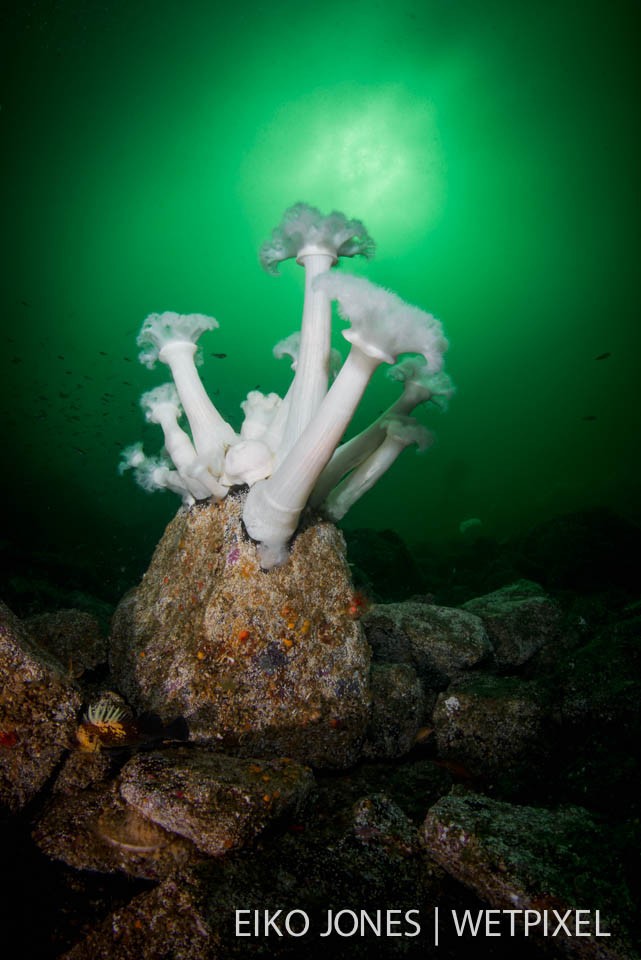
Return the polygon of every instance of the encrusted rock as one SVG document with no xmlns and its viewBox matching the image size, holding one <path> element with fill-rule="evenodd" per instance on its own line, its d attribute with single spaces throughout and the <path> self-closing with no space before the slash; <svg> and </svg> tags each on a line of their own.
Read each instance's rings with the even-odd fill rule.
<svg viewBox="0 0 641 960">
<path fill-rule="evenodd" d="M 289 760 L 254 761 L 211 753 L 202 748 L 179 747 L 138 754 L 127 762 L 115 780 L 101 754 L 77 752 L 71 757 L 56 784 L 54 796 L 34 832 L 34 838 L 43 852 L 76 868 L 111 872 L 118 871 L 145 878 L 162 878 L 205 856 L 219 856 L 250 843 L 267 825 L 294 814 L 315 783 L 309 769 Z"/>
<path fill-rule="evenodd" d="M 409 662 L 414 666 L 427 689 L 443 689 L 451 681 L 489 657 L 492 648 L 481 619 L 473 614 L 459 609 L 413 602 L 376 605 L 365 617 L 364 626 L 376 660 L 387 662 Z"/>
<path fill-rule="evenodd" d="M 388 852 L 401 857 L 408 857 L 419 852 L 420 840 L 416 828 L 400 808 L 384 794 L 375 794 L 361 799 L 354 804 L 352 811 L 354 836 L 361 843 L 367 845 L 375 844 L 383 846 Z"/>
<path fill-rule="evenodd" d="M 124 907 L 115 911 L 82 941 L 65 954 L 63 960 L 156 960 L 161 957 L 167 960 L 214 960 L 219 955 L 190 885 L 168 878 L 153 890 L 140 894 Z"/>
<path fill-rule="evenodd" d="M 598 809 L 610 811 L 618 816 L 628 809 L 630 820 L 636 818 L 639 800 L 638 786 L 641 764 L 638 746 L 641 740 L 641 616 L 610 624 L 577 649 L 570 652 L 558 668 L 554 678 L 559 695 L 559 712 L 564 732 L 563 745 L 568 764 L 565 775 L 571 798 L 579 803 L 588 803 Z"/>
<path fill-rule="evenodd" d="M 420 681 L 413 667 L 406 663 L 388 664 L 373 664 L 371 676 L 372 710 L 364 751 L 364 756 L 382 759 L 389 759 L 401 756 L 409 751 L 415 743 L 417 733 L 422 723 L 425 711 L 425 695 Z"/>
<path fill-rule="evenodd" d="M 547 596 L 539 585 L 527 580 L 521 580 L 486 595 L 472 599 L 463 604 L 463 609 L 479 616 L 485 625 L 493 646 L 495 660 L 499 667 L 518 667 L 525 663 L 546 644 L 558 638 L 562 613 L 559 604 Z"/>
<path fill-rule="evenodd" d="M 132 876 L 155 880 L 173 874 L 188 863 L 200 859 L 202 855 L 189 841 L 167 831 L 129 806 L 119 794 L 117 782 L 112 780 L 74 793 L 58 791 L 33 831 L 33 838 L 43 853 L 76 869 L 99 871 L 103 873 L 121 872 Z M 93 756 L 89 755 L 88 761 L 91 770 L 95 771 Z"/>
<path fill-rule="evenodd" d="M 185 747 L 140 754 L 126 764 L 120 776 L 120 795 L 134 808 L 147 818 L 170 832 L 187 838 L 206 854 L 216 856 L 246 845 L 269 823 L 283 817 L 285 813 L 292 815 L 313 787 L 314 779 L 309 769 L 286 759 L 253 761 L 209 753 L 203 749 L 191 749 Z"/>
<path fill-rule="evenodd" d="M 107 658 L 107 647 L 106 640 L 102 635 L 98 620 L 87 612 L 74 609 L 66 609 L 50 613 L 39 614 L 28 618 L 24 622 L 30 634 L 38 644 L 51 652 L 67 669 L 73 676 L 79 676 L 86 670 L 105 662 Z"/>
<path fill-rule="evenodd" d="M 554 810 L 508 804 L 475 794 L 454 792 L 440 800 L 430 809 L 424 824 L 423 835 L 428 853 L 454 878 L 473 890 L 483 900 L 497 910 L 556 909 L 560 915 L 579 909 L 590 911 L 594 935 L 594 910 L 600 910 L 600 927 L 613 935 L 604 940 L 584 935 L 546 939 L 545 945 L 561 955 L 602 960 L 623 960 L 635 956 L 626 943 L 625 925 L 634 919 L 634 912 L 621 867 L 611 855 L 611 838 L 586 810 L 578 807 L 567 807 Z"/>
<path fill-rule="evenodd" d="M 255 546 L 245 535 L 240 521 L 243 494 L 181 510 L 166 529 L 141 584 L 124 599 L 115 613 L 110 660 L 117 684 L 135 709 L 155 711 L 165 723 L 183 716 L 193 740 L 219 744 L 224 750 L 246 756 L 288 756 L 320 766 L 348 766 L 358 757 L 369 713 L 369 649 L 358 620 L 341 533 L 331 524 L 323 521 L 306 527 L 295 537 L 288 562 L 266 573 L 260 569 Z"/>
<path fill-rule="evenodd" d="M 480 675 L 463 679 L 438 695 L 433 715 L 433 721 L 439 756 L 465 765 L 472 774 L 487 780 L 498 777 L 515 782 L 534 778 L 549 746 L 545 728 L 547 710 L 543 695 L 536 684 L 521 679 Z"/>
<path fill-rule="evenodd" d="M 390 799 L 381 794 L 365 797 L 347 807 L 318 809 L 316 821 L 297 824 L 298 829 L 269 839 L 252 855 L 209 860 L 181 872 L 180 882 L 170 879 L 133 899 L 129 905 L 105 918 L 81 943 L 64 956 L 69 960 L 216 960 L 255 956 L 293 958 L 331 955 L 339 960 L 368 960 L 372 957 L 407 957 L 408 938 L 398 933 L 417 931 L 403 920 L 406 912 L 434 902 L 443 881 L 443 871 L 424 856 L 417 828 Z M 379 935 L 364 921 L 362 935 L 321 937 L 328 925 L 328 911 L 343 912 L 344 929 L 352 925 L 351 908 L 358 922 L 362 910 L 382 929 Z M 428 925 L 424 923 L 419 935 L 411 937 L 412 956 L 422 957 L 430 955 Z M 291 929 L 300 934 L 306 915 L 310 928 L 300 936 L 291 936 L 284 919 L 292 911 Z M 266 935 L 262 930 L 266 911 L 276 924 Z M 387 936 L 387 908 L 392 909 L 392 936 Z M 255 916 L 259 924 L 259 935 L 253 936 Z"/>
<path fill-rule="evenodd" d="M 79 694 L 58 661 L 35 644 L 22 624 L 5 605 L 0 603 L 0 802 L 13 811 L 19 810 L 38 792 L 50 775 L 62 754 L 72 741 L 80 702 Z"/>
</svg>

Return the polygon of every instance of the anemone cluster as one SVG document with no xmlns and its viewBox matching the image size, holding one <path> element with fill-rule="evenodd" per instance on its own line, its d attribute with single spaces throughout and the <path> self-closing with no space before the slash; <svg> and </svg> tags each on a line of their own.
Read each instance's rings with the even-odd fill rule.
<svg viewBox="0 0 641 960">
<path fill-rule="evenodd" d="M 327 216 L 303 202 L 290 208 L 259 253 L 262 265 L 269 273 L 278 273 L 278 263 L 292 257 L 305 268 L 305 292 L 301 330 L 274 347 L 275 356 L 290 355 L 294 377 L 285 397 L 252 390 L 241 405 L 245 416 L 238 433 L 223 419 L 204 389 L 197 370 L 197 342 L 201 334 L 218 326 L 214 319 L 201 314 L 155 313 L 146 318 L 138 338 L 141 362 L 151 368 L 159 361 L 169 366 L 173 380 L 144 394 L 140 402 L 148 421 L 160 424 L 164 435 L 164 456 L 148 459 L 139 443 L 125 449 L 120 470 L 133 469 L 137 481 L 147 490 L 167 488 L 179 494 L 187 506 L 206 498 L 223 499 L 232 486 L 249 486 L 242 517 L 248 534 L 256 542 L 264 570 L 284 562 L 305 506 L 321 508 L 332 520 L 339 520 L 411 443 L 425 450 L 433 440 L 431 433 L 410 415 L 417 405 L 432 402 L 444 409 L 454 389 L 448 376 L 442 371 L 443 355 L 448 345 L 438 319 L 367 280 L 332 269 L 341 257 L 372 256 L 375 246 L 363 224 L 335 211 Z M 389 376 L 402 384 L 402 395 L 370 427 L 341 445 L 341 440 L 373 374 L 381 363 L 390 364 Z M 340 316 L 351 325 L 342 332 L 351 349 L 341 366 L 330 344 L 332 301 L 337 301 Z M 189 425 L 189 433 L 178 424 L 183 411 Z"/>
</svg>

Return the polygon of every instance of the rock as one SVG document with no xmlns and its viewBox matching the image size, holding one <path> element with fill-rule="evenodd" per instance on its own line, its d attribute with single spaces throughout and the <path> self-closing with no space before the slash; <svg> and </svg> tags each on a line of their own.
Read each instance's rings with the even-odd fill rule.
<svg viewBox="0 0 641 960">
<path fill-rule="evenodd" d="M 161 956 L 170 960 L 216 960 L 247 956 L 306 957 L 331 956 L 341 960 L 368 960 L 373 956 L 406 958 L 408 941 L 420 957 L 429 954 L 427 925 L 410 941 L 404 936 L 386 936 L 386 908 L 392 909 L 393 932 L 415 931 L 404 919 L 405 910 L 419 910 L 422 904 L 435 902 L 444 873 L 423 855 L 418 830 L 386 796 L 376 795 L 359 799 L 350 809 L 320 809 L 313 824 L 306 819 L 297 830 L 265 841 L 265 846 L 250 856 L 210 860 L 185 870 L 178 881 L 168 879 L 155 890 L 142 894 L 101 922 L 85 940 L 65 955 L 64 960 L 155 960 Z M 363 935 L 320 937 L 327 927 L 327 910 L 353 910 L 359 923 L 361 909 L 382 926 L 379 937 L 365 923 Z M 266 909 L 283 935 L 262 932 Z M 292 912 L 291 929 L 301 933 L 305 914 L 309 919 L 309 930 L 301 936 L 292 936 L 284 920 Z M 352 925 L 354 916 L 343 914 L 344 930 Z M 254 910 L 259 921 L 259 934 L 254 936 Z"/>
<path fill-rule="evenodd" d="M 546 644 L 554 641 L 559 635 L 561 619 L 560 605 L 548 597 L 538 585 L 526 580 L 520 580 L 514 583 L 481 597 L 475 598 L 463 604 L 463 609 L 479 616 L 484 624 L 493 647 L 495 660 L 498 666 L 503 668 L 520 666 L 525 663 Z"/>
<path fill-rule="evenodd" d="M 315 783 L 310 769 L 285 759 L 253 761 L 213 754 L 203 749 L 177 748 L 136 755 L 124 768 L 120 777 L 120 793 L 127 803 L 145 817 L 170 832 L 187 838 L 208 856 L 218 856 L 250 843 L 266 826 L 288 815 L 293 816 Z"/>
<path fill-rule="evenodd" d="M 415 743 L 417 733 L 422 724 L 425 711 L 425 697 L 421 683 L 413 667 L 406 663 L 390 664 L 373 664 L 371 673 L 372 711 L 363 752 L 366 757 L 388 759 L 401 756 L 409 751 Z"/>
<path fill-rule="evenodd" d="M 607 725 L 616 726 L 618 736 L 625 734 L 630 740 L 638 733 L 640 724 L 639 705 L 641 698 L 641 617 L 635 617 L 605 626 L 583 646 L 571 652 L 558 679 L 561 689 L 561 714 L 566 723 L 584 728 L 587 723 L 594 731 Z"/>
<path fill-rule="evenodd" d="M 42 852 L 80 870 L 119 871 L 135 876 L 158 880 L 206 856 L 219 856 L 249 844 L 267 827 L 294 813 L 315 784 L 309 769 L 287 760 L 253 761 L 210 753 L 202 748 L 177 747 L 138 754 L 127 762 L 115 780 L 99 754 L 74 753 L 62 773 L 51 800 L 33 835 Z"/>
<path fill-rule="evenodd" d="M 132 876 L 156 881 L 172 874 L 203 857 L 190 841 L 167 831 L 130 807 L 120 795 L 117 781 L 110 780 L 74 793 L 69 793 L 69 781 L 57 792 L 34 829 L 33 839 L 44 854 L 77 869 L 113 873 L 119 872 Z M 93 755 L 86 755 L 90 773 L 95 774 Z"/>
<path fill-rule="evenodd" d="M 360 843 L 368 845 L 374 843 L 383 845 L 386 850 L 402 857 L 406 857 L 418 853 L 420 846 L 418 833 L 412 823 L 398 806 L 383 793 L 364 797 L 355 803 L 352 810 L 354 835 Z"/>
<path fill-rule="evenodd" d="M 0 803 L 12 811 L 18 811 L 37 794 L 72 741 L 81 697 L 58 661 L 47 652 L 37 647 L 22 624 L 5 605 L 0 603 Z"/>
<path fill-rule="evenodd" d="M 107 648 L 106 639 L 102 636 L 98 620 L 90 614 L 81 610 L 70 609 L 33 616 L 24 621 L 26 628 L 37 643 L 52 653 L 75 676 L 80 676 L 85 670 L 94 668 L 107 661 Z"/>
<path fill-rule="evenodd" d="M 328 521 L 308 525 L 295 537 L 288 562 L 266 573 L 260 569 L 254 544 L 245 535 L 241 524 L 242 492 L 217 503 L 208 503 L 181 510 L 168 526 L 141 584 L 122 601 L 114 617 L 110 659 L 116 683 L 136 710 L 156 712 L 165 723 L 182 716 L 188 724 L 191 740 L 219 745 L 223 750 L 245 756 L 288 756 L 317 766 L 348 767 L 360 753 L 369 711 L 369 649 L 356 615 L 342 535 Z"/>
<path fill-rule="evenodd" d="M 639 797 L 638 783 L 641 775 L 641 760 L 637 746 L 641 740 L 641 616 L 615 622 L 602 628 L 579 648 L 570 652 L 554 677 L 560 702 L 559 711 L 563 732 L 563 755 L 566 762 L 564 778 L 570 800 L 631 819 L 638 817 Z"/>
<path fill-rule="evenodd" d="M 542 692 L 535 683 L 514 678 L 479 675 L 463 679 L 438 695 L 433 715 L 433 722 L 439 757 L 462 764 L 474 776 L 481 777 L 485 781 L 499 781 L 504 789 L 517 787 L 536 779 L 550 746 L 546 728 L 547 708 Z"/>
<path fill-rule="evenodd" d="M 193 890 L 194 885 L 168 878 L 153 890 L 140 894 L 124 907 L 115 911 L 81 942 L 67 952 L 61 960 L 154 960 L 161 957 L 165 960 L 214 960 L 220 955 L 216 950 Z"/>
<path fill-rule="evenodd" d="M 426 688 L 437 690 L 445 688 L 449 682 L 479 664 L 490 656 L 492 648 L 481 620 L 472 613 L 454 608 L 443 607 L 422 603 L 404 602 L 406 603 L 377 605 L 365 615 L 363 623 L 375 660 L 386 662 L 407 662 L 413 665 Z"/>
<path fill-rule="evenodd" d="M 635 956 L 627 942 L 626 925 L 634 920 L 634 909 L 623 873 L 613 855 L 611 836 L 583 808 L 569 807 L 553 810 L 502 803 L 477 794 L 455 792 L 439 800 L 429 811 L 422 830 L 428 854 L 459 882 L 470 888 L 486 903 L 499 910 L 556 909 L 562 915 L 567 910 L 590 910 L 593 921 L 594 910 L 600 910 L 600 927 L 613 935 L 607 939 L 561 936 L 544 940 L 545 947 L 562 956 L 608 960 L 626 960 Z"/>
</svg>

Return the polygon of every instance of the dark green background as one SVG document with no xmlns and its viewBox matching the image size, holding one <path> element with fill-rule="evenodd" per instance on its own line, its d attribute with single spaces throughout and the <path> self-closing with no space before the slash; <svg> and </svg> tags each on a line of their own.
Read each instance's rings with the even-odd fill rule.
<svg viewBox="0 0 641 960">
<path fill-rule="evenodd" d="M 420 417 L 437 430 L 438 444 L 424 457 L 409 453 L 345 520 L 349 526 L 393 527 L 411 542 L 457 538 L 459 521 L 476 516 L 490 535 L 504 536 L 558 512 L 604 503 L 639 521 L 640 408 L 638 2 L 488 2 L 484 0 L 227 4 L 190 0 L 52 0 L 14 5 L 3 24 L 2 143 L 2 467 L 5 540 L 25 550 L 62 549 L 88 565 L 143 563 L 179 502 L 169 494 L 147 495 L 116 473 L 120 448 L 142 438 L 149 454 L 161 447 L 158 429 L 143 424 L 138 396 L 167 377 L 164 368 L 150 373 L 136 362 L 135 336 L 149 311 L 210 312 L 222 326 L 204 338 L 206 383 L 222 412 L 239 425 L 239 404 L 250 388 L 286 390 L 288 367 L 271 359 L 272 344 L 298 326 L 303 270 L 288 261 L 278 281 L 261 272 L 256 251 L 286 207 L 299 200 L 363 219 L 379 246 L 375 261 L 346 264 L 441 317 L 452 344 L 446 364 L 459 389 L 447 416 L 425 411 Z M 380 370 L 357 420 L 360 428 L 395 396 Z"/>
</svg>

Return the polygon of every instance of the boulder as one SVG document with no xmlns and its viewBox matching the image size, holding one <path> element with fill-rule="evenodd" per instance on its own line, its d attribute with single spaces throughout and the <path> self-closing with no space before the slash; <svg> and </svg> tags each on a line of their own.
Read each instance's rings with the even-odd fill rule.
<svg viewBox="0 0 641 960">
<path fill-rule="evenodd" d="M 566 807 L 555 810 L 504 803 L 476 794 L 453 791 L 449 796 L 441 798 L 428 812 L 423 828 L 423 836 L 428 854 L 453 877 L 496 910 L 549 910 L 551 928 L 556 926 L 552 909 L 562 915 L 568 910 L 571 935 L 550 936 L 540 941 L 552 955 L 599 960 L 631 960 L 636 955 L 629 945 L 628 924 L 635 919 L 633 906 L 622 869 L 613 853 L 611 836 L 587 811 L 579 807 Z M 589 911 L 591 935 L 587 936 L 586 924 L 576 935 L 574 910 Z M 609 937 L 600 939 L 595 936 L 595 910 L 600 910 L 599 926 Z M 542 921 L 539 928 L 530 928 L 530 936 L 540 934 L 543 927 Z M 523 917 L 517 917 L 517 934 L 521 934 Z M 508 923 L 502 933 L 509 937 Z"/>
<path fill-rule="evenodd" d="M 245 534 L 241 521 L 244 493 L 239 492 L 218 503 L 209 502 L 182 509 L 167 527 L 140 585 L 124 598 L 114 616 L 109 663 L 117 685 L 137 711 L 153 711 L 166 723 L 181 716 L 187 722 L 190 738 L 244 756 L 286 756 L 321 767 L 348 767 L 360 753 L 369 713 L 369 650 L 358 616 L 341 533 L 329 522 L 310 522 L 296 535 L 287 562 L 265 573 L 260 567 L 255 545 Z"/>
<path fill-rule="evenodd" d="M 375 660 L 386 662 L 407 662 L 414 666 L 426 689 L 438 690 L 444 688 L 453 680 L 491 656 L 492 648 L 481 619 L 472 613 L 458 609 L 417 602 L 375 605 L 366 615 L 363 622 Z"/>
<path fill-rule="evenodd" d="M 85 670 L 92 669 L 107 661 L 107 643 L 102 634 L 98 620 L 88 612 L 74 609 L 64 609 L 59 611 L 31 616 L 25 620 L 25 625 L 31 635 L 39 645 L 51 652 L 68 670 L 73 676 L 80 676 Z"/>
<path fill-rule="evenodd" d="M 530 581 L 521 580 L 488 594 L 463 603 L 463 609 L 480 617 L 484 624 L 492 644 L 497 665 L 502 668 L 512 668 L 522 666 L 547 643 L 555 641 L 559 636 L 561 621 L 561 610 L 559 604 L 547 596 L 542 588 Z"/>
<path fill-rule="evenodd" d="M 37 794 L 49 777 L 64 752 L 72 742 L 80 703 L 80 696 L 74 684 L 59 662 L 49 653 L 37 646 L 23 625 L 4 604 L 0 603 L 0 804 L 14 812 L 22 808 Z"/>
<path fill-rule="evenodd" d="M 424 718 L 425 708 L 425 697 L 422 686 L 414 668 L 408 663 L 388 664 L 373 664 L 371 673 L 372 711 L 363 753 L 367 758 L 390 759 L 401 756 L 411 750 Z"/>
<path fill-rule="evenodd" d="M 433 714 L 433 723 L 439 757 L 463 765 L 470 773 L 488 783 L 500 782 L 504 790 L 535 781 L 550 750 L 547 700 L 536 683 L 520 679 L 479 674 L 462 680 L 439 694 Z"/>
</svg>

